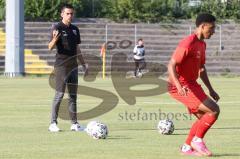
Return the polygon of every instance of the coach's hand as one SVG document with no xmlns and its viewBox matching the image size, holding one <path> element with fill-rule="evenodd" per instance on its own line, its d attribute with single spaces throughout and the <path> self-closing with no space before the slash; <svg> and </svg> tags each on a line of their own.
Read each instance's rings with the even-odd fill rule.
<svg viewBox="0 0 240 159">
<path fill-rule="evenodd" d="M 212 98 L 217 102 L 220 98 L 218 94 L 213 90 L 210 90 L 209 93 Z"/>
<path fill-rule="evenodd" d="M 52 38 L 48 45 L 48 49 L 51 50 L 54 48 L 61 34 L 60 34 L 58 30 L 53 30 L 52 37 Z"/>
<path fill-rule="evenodd" d="M 83 68 L 84 76 L 87 76 L 88 74 L 88 64 L 83 64 L 82 66 Z"/>
<path fill-rule="evenodd" d="M 60 35 L 59 31 L 57 30 L 53 30 L 53 39 L 56 41 L 59 39 Z"/>
</svg>

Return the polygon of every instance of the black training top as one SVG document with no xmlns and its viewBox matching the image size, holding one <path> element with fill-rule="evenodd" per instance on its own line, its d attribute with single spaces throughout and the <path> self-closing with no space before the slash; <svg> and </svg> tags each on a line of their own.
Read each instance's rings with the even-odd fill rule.
<svg viewBox="0 0 240 159">
<path fill-rule="evenodd" d="M 53 30 L 57 30 L 60 34 L 59 40 L 58 40 L 56 44 L 57 48 L 57 53 L 60 54 L 71 56 L 73 56 L 77 54 L 77 45 L 81 43 L 80 34 L 79 30 L 77 26 L 71 24 L 68 26 L 63 23 L 64 22 L 59 22 L 58 24 L 54 24 L 52 27 L 51 32 L 51 41 L 52 39 Z"/>
</svg>

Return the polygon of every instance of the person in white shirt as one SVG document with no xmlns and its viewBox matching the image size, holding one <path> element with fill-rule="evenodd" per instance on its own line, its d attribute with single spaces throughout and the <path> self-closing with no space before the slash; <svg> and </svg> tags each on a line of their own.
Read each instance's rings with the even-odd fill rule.
<svg viewBox="0 0 240 159">
<path fill-rule="evenodd" d="M 135 64 L 134 76 L 137 77 L 141 77 L 142 75 L 142 70 L 146 67 L 146 63 L 144 58 L 145 54 L 144 42 L 143 39 L 138 39 L 137 43 L 133 51 Z"/>
</svg>

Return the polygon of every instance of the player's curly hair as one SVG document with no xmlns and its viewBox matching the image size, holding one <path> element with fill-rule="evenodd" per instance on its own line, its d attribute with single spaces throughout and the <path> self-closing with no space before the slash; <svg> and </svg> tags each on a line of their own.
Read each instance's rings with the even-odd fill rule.
<svg viewBox="0 0 240 159">
<path fill-rule="evenodd" d="M 196 27 L 200 26 L 202 23 L 212 23 L 216 21 L 216 18 L 212 15 L 208 13 L 202 13 L 198 15 L 196 19 Z"/>
</svg>

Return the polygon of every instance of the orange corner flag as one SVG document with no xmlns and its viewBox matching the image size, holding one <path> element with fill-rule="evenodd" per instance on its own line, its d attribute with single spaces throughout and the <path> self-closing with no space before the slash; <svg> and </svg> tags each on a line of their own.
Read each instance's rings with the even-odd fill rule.
<svg viewBox="0 0 240 159">
<path fill-rule="evenodd" d="M 106 52 L 106 43 L 103 43 L 101 49 L 100 56 L 103 56 L 101 57 L 105 56 Z"/>
<path fill-rule="evenodd" d="M 100 55 L 102 56 L 102 78 L 105 79 L 105 75 L 106 65 L 106 43 L 103 43 L 102 48 L 101 46 L 101 51 Z"/>
</svg>

